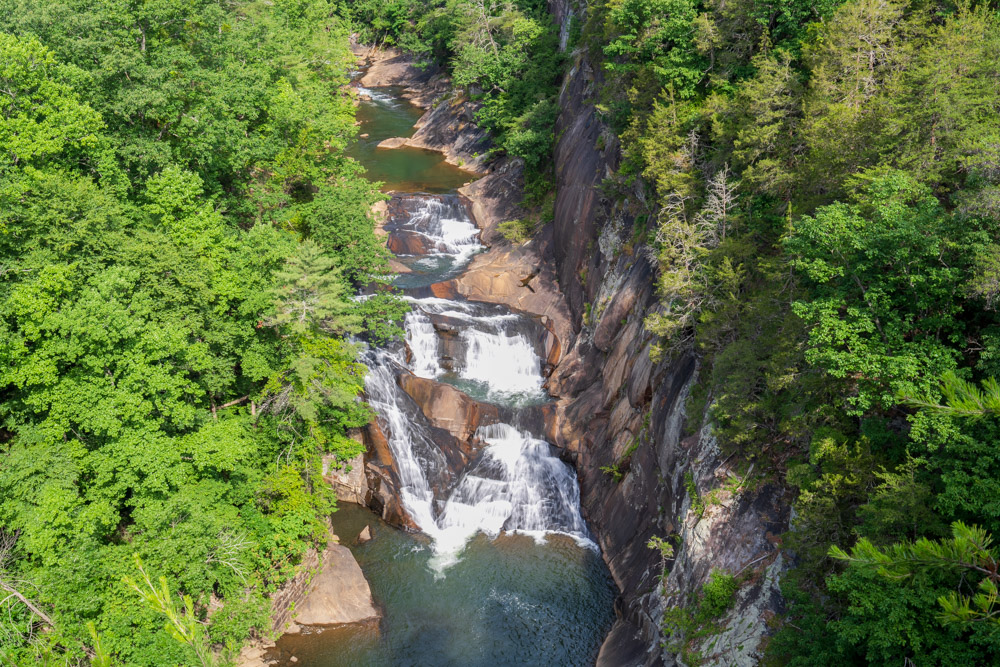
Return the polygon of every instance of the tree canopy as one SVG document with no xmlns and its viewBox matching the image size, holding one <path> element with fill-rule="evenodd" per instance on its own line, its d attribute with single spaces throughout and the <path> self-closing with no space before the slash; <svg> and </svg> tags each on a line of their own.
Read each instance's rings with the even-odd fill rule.
<svg viewBox="0 0 1000 667">
<path fill-rule="evenodd" d="M 402 310 L 388 291 L 379 293 L 380 308 L 364 307 L 348 298 L 356 287 L 388 276 L 387 254 L 375 235 L 370 207 L 382 197 L 343 150 L 355 133 L 353 105 L 345 86 L 353 61 L 339 7 L 321 0 L 226 3 L 212 1 L 125 3 L 2 0 L 0 4 L 0 585 L 16 594 L 0 596 L 0 660 L 20 664 L 104 655 L 128 665 L 193 664 L 205 647 L 197 642 L 177 642 L 164 627 L 165 608 L 204 631 L 204 642 L 237 650 L 246 637 L 271 631 L 265 596 L 291 576 L 307 547 L 326 544 L 326 518 L 335 500 L 322 480 L 322 458 L 346 460 L 360 450 L 348 431 L 369 422 L 370 412 L 358 398 L 365 374 L 348 335 L 392 335 Z M 140 578 L 136 557 L 187 606 L 154 608 L 122 576 Z"/>
</svg>

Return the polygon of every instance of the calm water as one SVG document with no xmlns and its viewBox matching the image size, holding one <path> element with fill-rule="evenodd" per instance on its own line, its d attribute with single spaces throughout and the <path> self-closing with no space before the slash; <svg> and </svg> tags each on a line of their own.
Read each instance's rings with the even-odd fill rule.
<svg viewBox="0 0 1000 667">
<path fill-rule="evenodd" d="M 548 665 L 552 667 L 593 664 L 600 643 L 612 620 L 613 590 L 605 566 L 596 551 L 578 546 L 572 538 L 552 534 L 544 545 L 525 535 L 503 535 L 493 541 L 480 534 L 468 544 L 461 560 L 441 576 L 429 564 L 433 554 L 426 538 L 408 534 L 386 525 L 365 508 L 344 503 L 334 516 L 335 532 L 354 553 L 371 585 L 373 596 L 386 615 L 380 626 L 350 626 L 280 640 L 279 660 L 297 656 L 299 665 L 323 667 L 412 666 Z M 365 525 L 371 525 L 373 540 L 358 546 L 356 538 Z"/>
<path fill-rule="evenodd" d="M 413 136 L 415 124 L 422 114 L 422 110 L 401 97 L 401 87 L 389 87 L 373 89 L 358 89 L 363 97 L 356 111 L 357 120 L 361 123 L 359 133 L 370 135 L 358 140 L 347 152 L 366 167 L 369 179 L 383 182 L 382 190 L 388 192 L 451 193 L 475 178 L 473 174 L 447 163 L 440 153 L 416 148 L 378 149 L 376 145 L 384 139 Z"/>
</svg>

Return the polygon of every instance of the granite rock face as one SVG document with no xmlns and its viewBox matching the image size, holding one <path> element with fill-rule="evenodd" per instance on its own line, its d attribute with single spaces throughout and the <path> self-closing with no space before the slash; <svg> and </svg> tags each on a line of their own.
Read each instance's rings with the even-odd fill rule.
<svg viewBox="0 0 1000 667">
<path fill-rule="evenodd" d="M 775 484 L 743 485 L 731 456 L 723 456 L 702 415 L 686 415 L 687 397 L 698 377 L 699 360 L 692 350 L 654 361 L 655 338 L 643 322 L 661 308 L 655 288 L 658 269 L 651 250 L 630 242 L 635 226 L 634 203 L 645 197 L 641 183 L 625 200 L 605 200 L 598 186 L 618 168 L 620 150 L 614 135 L 602 125 L 594 106 L 601 73 L 577 52 L 562 86 L 554 157 L 557 189 L 553 219 L 524 244 L 512 244 L 498 231 L 501 223 L 523 217 L 521 164 L 507 158 L 482 167 L 486 175 L 462 189 L 488 250 L 477 256 L 463 276 L 430 287 L 433 296 L 499 303 L 539 317 L 552 336 L 546 344 L 548 390 L 558 401 L 529 415 L 578 470 L 583 510 L 621 594 L 616 602 L 617 621 L 598 654 L 598 665 L 680 665 L 665 643 L 661 627 L 665 610 L 692 606 L 713 569 L 740 575 L 744 582 L 728 615 L 719 621 L 721 632 L 692 646 L 712 665 L 756 665 L 768 632 L 768 620 L 783 608 L 778 583 L 785 566 L 777 550 L 777 536 L 787 529 L 790 510 L 787 490 Z M 391 457 L 376 425 L 366 430 L 369 505 L 405 526 L 407 521 L 394 493 Z M 442 389 L 403 378 L 412 397 L 422 404 L 448 403 L 438 426 L 449 437 L 474 447 L 466 437 L 483 418 L 482 408 L 466 404 Z M 462 119 L 468 104 L 455 97 L 456 104 L 441 103 L 425 117 L 430 124 L 435 112 L 463 132 L 472 132 Z M 550 0 L 550 8 L 563 29 L 587 10 L 585 2 Z M 675 556 L 667 561 L 647 544 L 654 538 L 681 540 Z M 435 142 L 466 146 L 457 134 L 439 133 Z M 431 79 L 400 84 L 437 90 Z M 691 495 L 712 500 L 695 510 Z"/>
<path fill-rule="evenodd" d="M 548 254 L 575 334 L 549 380 L 550 391 L 561 398 L 550 436 L 575 462 L 581 485 L 583 509 L 621 593 L 616 608 L 619 619 L 601 650 L 598 665 L 678 665 L 679 657 L 666 648 L 661 626 L 665 609 L 694 605 L 713 568 L 741 576 L 744 583 L 729 614 L 719 621 L 723 631 L 692 646 L 711 665 L 755 665 L 766 640 L 769 619 L 783 607 L 777 584 L 784 567 L 777 548 L 778 536 L 788 528 L 789 510 L 788 490 L 773 484 L 744 487 L 733 462 L 739 457 L 722 455 L 702 415 L 686 415 L 687 396 L 697 379 L 699 363 L 693 351 L 655 361 L 649 355 L 657 340 L 643 325 L 646 318 L 661 308 L 655 289 L 657 270 L 651 250 L 631 243 L 637 205 L 645 197 L 640 184 L 633 195 L 613 202 L 603 199 L 597 186 L 618 168 L 619 148 L 615 136 L 601 125 L 593 104 L 601 74 L 578 52 L 562 85 L 555 155 L 557 194 L 552 231 L 541 230 L 551 245 Z M 585 11 L 587 3 L 553 0 L 549 4 L 554 16 L 564 23 Z M 665 563 L 658 551 L 647 546 L 652 537 L 681 539 L 675 557 Z M 692 507 L 692 493 L 703 499 L 704 509 Z"/>
</svg>

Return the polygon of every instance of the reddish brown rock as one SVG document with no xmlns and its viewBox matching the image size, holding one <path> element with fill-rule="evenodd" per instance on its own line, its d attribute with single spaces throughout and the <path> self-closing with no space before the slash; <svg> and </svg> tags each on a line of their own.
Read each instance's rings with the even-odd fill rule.
<svg viewBox="0 0 1000 667">
<path fill-rule="evenodd" d="M 427 237 L 414 232 L 404 231 L 394 231 L 389 234 L 387 242 L 387 246 L 391 252 L 397 255 L 424 255 L 433 251 L 434 247 Z"/>
<path fill-rule="evenodd" d="M 295 622 L 298 626 L 329 626 L 377 621 L 380 615 L 374 604 L 370 588 L 359 565 L 349 549 L 338 544 L 330 543 L 323 555 L 321 570 L 313 580 L 312 586 L 304 601 L 296 607 Z"/>
<path fill-rule="evenodd" d="M 462 392 L 449 385 L 405 373 L 399 379 L 400 385 L 416 402 L 433 425 L 447 431 L 467 448 L 476 431 L 483 422 L 484 418 L 497 421 L 497 407 L 475 401 Z"/>
</svg>

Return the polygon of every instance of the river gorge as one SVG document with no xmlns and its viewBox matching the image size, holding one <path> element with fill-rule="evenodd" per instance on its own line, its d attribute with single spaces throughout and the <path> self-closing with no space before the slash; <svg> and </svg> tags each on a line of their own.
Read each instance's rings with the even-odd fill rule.
<svg viewBox="0 0 1000 667">
<path fill-rule="evenodd" d="M 434 297 L 434 285 L 459 277 L 474 257 L 484 251 L 468 200 L 456 192 L 472 175 L 444 161 L 442 154 L 419 148 L 377 148 L 382 140 L 410 136 L 422 112 L 402 96 L 400 87 L 358 88 L 360 132 L 354 155 L 391 196 L 383 225 L 400 273 L 394 284 L 403 289 L 412 309 L 405 319 L 405 341 L 367 352 L 366 396 L 392 456 L 392 476 L 409 531 L 394 527 L 360 506 L 343 503 L 333 519 L 334 532 L 352 549 L 384 614 L 381 624 L 359 624 L 286 636 L 278 644 L 279 659 L 293 656 L 309 665 L 383 665 L 592 664 L 613 619 L 614 584 L 581 514 L 579 489 L 574 471 L 544 438 L 545 406 L 551 404 L 544 373 L 554 337 L 538 319 L 496 304 Z M 441 428 L 442 420 L 455 420 L 454 408 L 425 398 L 427 394 L 451 393 L 450 387 L 462 393 L 461 404 L 482 415 L 475 423 Z M 373 538 L 361 544 L 357 537 L 367 525 Z"/>
<path fill-rule="evenodd" d="M 718 633 L 694 646 L 709 664 L 755 664 L 766 641 L 768 620 L 783 609 L 777 581 L 785 568 L 774 538 L 788 526 L 788 503 L 782 486 L 768 483 L 733 492 L 718 488 L 723 481 L 742 479 L 734 461 L 721 453 L 709 426 L 685 426 L 687 396 L 697 377 L 698 359 L 690 353 L 653 360 L 654 336 L 643 323 L 660 309 L 651 254 L 627 241 L 636 222 L 632 212 L 602 197 L 599 184 L 618 164 L 617 146 L 598 119 L 591 97 L 595 73 L 580 53 L 563 81 L 555 154 L 556 195 L 552 220 L 525 242 L 510 242 L 498 229 L 503 222 L 524 217 L 521 167 L 515 159 L 488 159 L 489 137 L 475 125 L 475 104 L 454 92 L 442 74 L 416 69 L 405 54 L 357 49 L 366 70 L 357 78 L 359 137 L 352 153 L 392 197 L 377 213 L 401 288 L 411 304 L 404 341 L 366 352 L 366 397 L 379 417 L 363 431 L 366 453 L 351 464 L 357 472 L 330 476 L 341 500 L 332 528 L 360 564 L 383 619 L 333 628 L 303 627 L 282 637 L 268 656 L 278 664 L 357 665 L 596 664 L 606 666 L 677 664 L 662 635 L 663 613 L 694 602 L 715 569 L 746 573 Z M 659 539 L 677 545 L 672 558 L 654 547 Z M 712 504 L 696 509 L 694 501 L 714 488 Z M 555 3 L 557 20 L 569 20 Z"/>
</svg>

